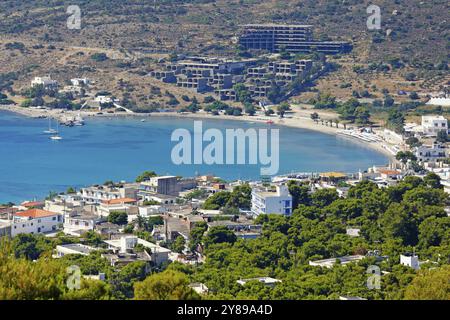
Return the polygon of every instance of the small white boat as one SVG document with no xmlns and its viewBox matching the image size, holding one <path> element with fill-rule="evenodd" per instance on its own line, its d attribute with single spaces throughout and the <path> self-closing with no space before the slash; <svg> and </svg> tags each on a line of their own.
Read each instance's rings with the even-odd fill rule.
<svg viewBox="0 0 450 320">
<path fill-rule="evenodd" d="M 142 122 L 143 122 L 147 121 L 144 119 L 139 120 Z"/>
<path fill-rule="evenodd" d="M 49 116 L 48 120 L 49 118 L 49 129 L 44 131 L 42 131 L 46 134 L 54 134 L 58 132 L 56 130 L 51 128 L 51 119 Z"/>
<path fill-rule="evenodd" d="M 50 139 L 56 141 L 64 139 L 60 136 L 59 136 L 58 132 L 59 134 L 59 130 L 58 121 L 57 123 L 57 128 L 54 133 L 50 138 Z"/>
</svg>

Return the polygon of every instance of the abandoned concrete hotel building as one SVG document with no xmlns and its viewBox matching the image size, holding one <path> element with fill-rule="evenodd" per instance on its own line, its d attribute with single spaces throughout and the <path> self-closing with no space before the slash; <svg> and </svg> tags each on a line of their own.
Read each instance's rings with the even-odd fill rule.
<svg viewBox="0 0 450 320">
<path fill-rule="evenodd" d="M 314 61 L 302 59 L 292 60 L 262 61 L 258 59 L 231 60 L 211 57 L 185 56 L 180 61 L 164 63 L 164 70 L 160 71 L 156 70 L 151 72 L 151 76 L 167 83 L 172 83 L 180 87 L 192 89 L 199 93 L 213 92 L 219 100 L 227 100 L 236 101 L 238 98 L 233 86 L 241 82 L 254 99 L 265 99 L 274 85 L 285 87 L 295 81 L 304 79 L 312 68 Z M 316 51 L 328 54 L 334 54 L 351 50 L 350 44 L 345 42 L 321 42 L 312 40 L 312 26 L 296 25 L 271 25 L 249 25 L 243 26 L 243 30 L 239 40 L 240 45 L 248 49 L 260 49 L 275 52 L 285 50 L 291 52 L 305 52 Z"/>
<path fill-rule="evenodd" d="M 313 36 L 313 25 L 269 24 L 248 24 L 242 26 L 242 30 L 239 36 L 239 44 L 245 49 L 250 49 L 267 50 L 271 52 L 278 52 L 285 50 L 292 53 L 309 52 L 321 52 L 327 54 L 332 54 L 345 53 L 351 51 L 352 47 L 350 43 L 338 41 L 314 41 Z"/>
</svg>

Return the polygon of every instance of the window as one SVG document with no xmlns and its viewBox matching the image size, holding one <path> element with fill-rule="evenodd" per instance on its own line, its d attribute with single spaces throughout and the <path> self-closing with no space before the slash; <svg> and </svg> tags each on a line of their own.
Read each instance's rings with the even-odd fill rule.
<svg viewBox="0 0 450 320">
<path fill-rule="evenodd" d="M 56 219 L 56 217 L 52 217 L 52 220 L 55 221 Z"/>
</svg>

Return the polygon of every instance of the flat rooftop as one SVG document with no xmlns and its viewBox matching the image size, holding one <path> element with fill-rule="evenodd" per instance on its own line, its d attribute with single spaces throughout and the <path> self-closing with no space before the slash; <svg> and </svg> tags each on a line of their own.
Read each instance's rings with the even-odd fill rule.
<svg viewBox="0 0 450 320">
<path fill-rule="evenodd" d="M 86 254 L 88 254 L 94 250 L 96 249 L 80 244 L 67 244 L 65 245 L 58 245 L 58 247 L 60 247 L 64 248 L 78 252 Z"/>
</svg>

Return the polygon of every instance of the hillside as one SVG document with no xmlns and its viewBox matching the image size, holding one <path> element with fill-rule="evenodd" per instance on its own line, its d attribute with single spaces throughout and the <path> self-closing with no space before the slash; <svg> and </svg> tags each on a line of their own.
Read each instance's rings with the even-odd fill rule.
<svg viewBox="0 0 450 320">
<path fill-rule="evenodd" d="M 36 75 L 49 74 L 62 82 L 68 75 L 90 77 L 96 81 L 99 89 L 117 90 L 117 96 L 129 95 L 139 104 L 164 104 L 169 96 L 164 94 L 165 89 L 179 97 L 186 94 L 193 96 L 191 92 L 163 86 L 160 82 L 144 77 L 161 55 L 172 53 L 188 53 L 206 55 L 235 55 L 236 46 L 233 40 L 239 31 L 239 25 L 250 22 L 301 23 L 314 25 L 315 39 L 350 40 L 354 45 L 354 51 L 349 55 L 334 58 L 341 68 L 319 82 L 317 88 L 321 91 L 332 91 L 338 98 L 345 99 L 355 90 L 359 91 L 375 86 L 380 90 L 385 87 L 391 90 L 414 90 L 425 93 L 437 90 L 450 80 L 447 72 L 441 69 L 447 68 L 449 31 L 448 13 L 449 5 L 447 1 L 439 0 L 423 2 L 406 0 L 378 1 L 382 11 L 382 31 L 369 31 L 366 26 L 368 1 L 346 0 L 342 1 L 308 0 L 261 1 L 249 0 L 166 0 L 150 1 L 128 0 L 76 0 L 68 2 L 57 0 L 43 0 L 31 1 L 7 0 L 2 2 L 0 14 L 0 73 L 17 72 L 14 89 L 19 90 L 28 85 L 31 78 Z M 68 15 L 66 9 L 68 5 L 80 5 L 82 17 L 82 30 L 69 30 L 66 25 Z M 109 58 L 107 62 L 95 62 L 88 58 L 94 52 L 105 52 Z M 151 86 L 161 87 L 161 96 L 151 94 Z M 406 81 L 405 76 L 414 73 L 414 81 Z M 380 71 L 382 64 L 389 66 L 389 70 Z M 339 88 L 342 83 L 351 83 L 345 88 Z M 355 65 L 364 72 L 355 73 Z M 304 100 L 310 98 L 308 94 L 299 98 Z"/>
</svg>

